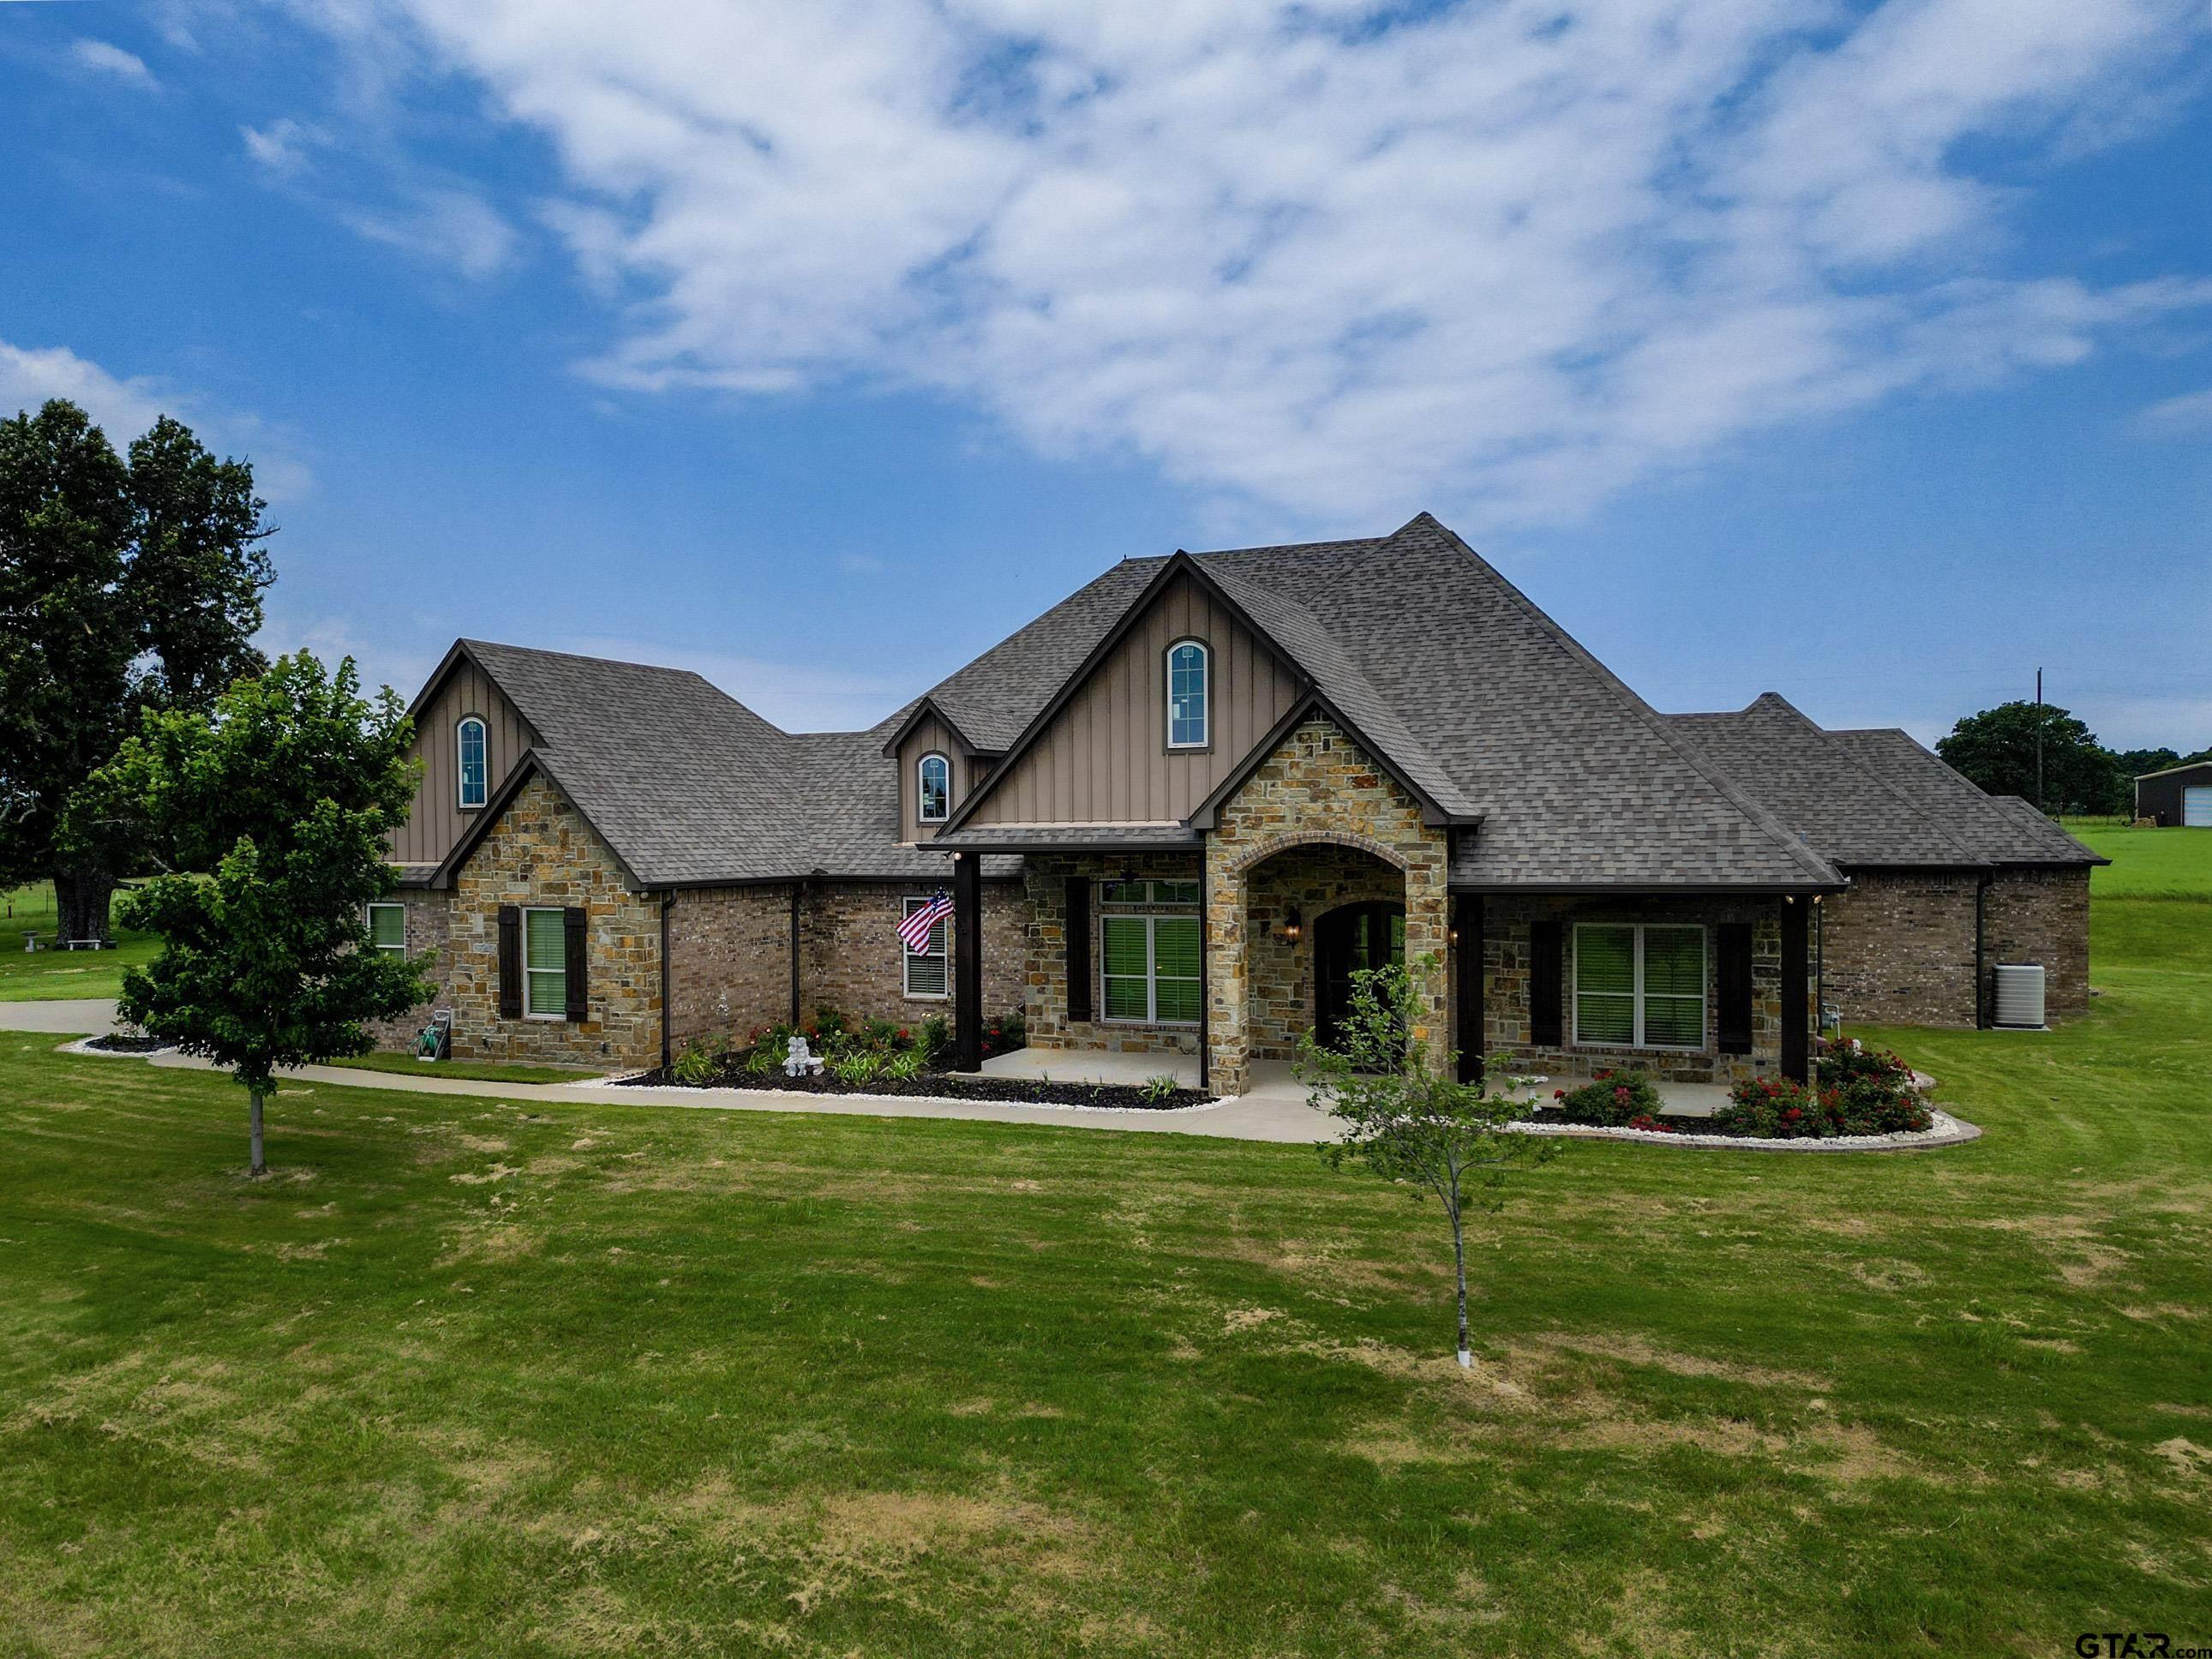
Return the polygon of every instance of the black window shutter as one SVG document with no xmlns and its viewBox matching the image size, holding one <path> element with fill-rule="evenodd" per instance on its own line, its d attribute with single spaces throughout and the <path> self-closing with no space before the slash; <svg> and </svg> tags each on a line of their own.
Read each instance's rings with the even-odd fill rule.
<svg viewBox="0 0 2212 1659">
<path fill-rule="evenodd" d="M 501 1018 L 514 1019 L 521 1018 L 521 984 L 522 974 L 520 907 L 502 904 L 497 913 L 498 1008 Z"/>
<path fill-rule="evenodd" d="M 1531 1043 L 1536 1046 L 1559 1046 L 1562 1042 L 1562 928 L 1558 921 L 1538 921 L 1531 922 L 1529 988 Z"/>
<path fill-rule="evenodd" d="M 1066 975 L 1067 1017 L 1071 1022 L 1090 1022 L 1093 1018 L 1092 994 L 1091 883 L 1087 877 L 1069 877 L 1066 882 L 1065 969 Z"/>
<path fill-rule="evenodd" d="M 565 1016 L 570 1021 L 583 1021 L 587 1016 L 587 956 L 586 912 L 583 908 L 571 907 L 564 908 L 564 957 L 566 1001 Z"/>
<path fill-rule="evenodd" d="M 1722 1053 L 1748 1054 L 1753 1046 L 1753 926 L 1746 922 L 1719 923 L 1717 931 L 1717 1045 Z"/>
</svg>

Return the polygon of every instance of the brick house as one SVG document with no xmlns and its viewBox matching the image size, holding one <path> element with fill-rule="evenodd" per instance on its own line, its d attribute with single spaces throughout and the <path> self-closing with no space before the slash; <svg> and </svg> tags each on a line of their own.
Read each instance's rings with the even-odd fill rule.
<svg viewBox="0 0 2212 1659">
<path fill-rule="evenodd" d="M 1507 1048 L 1557 1073 L 1628 1062 L 1683 1081 L 1804 1072 L 1820 1000 L 1853 1018 L 1983 1024 L 1996 961 L 2045 963 L 2054 1018 L 2086 1006 L 2087 849 L 2021 804 L 1989 798 L 1899 731 L 1826 732 L 1771 694 L 1735 714 L 1657 714 L 1442 525 L 1425 514 L 1382 538 L 1127 560 L 866 732 L 787 734 L 690 672 L 459 641 L 412 705 L 425 773 L 410 820 L 392 838 L 401 891 L 370 921 L 381 945 L 435 950 L 459 1054 L 650 1066 L 703 1034 L 732 1035 L 824 1005 L 910 1024 L 945 1012 L 972 1068 L 982 1021 L 1021 1009 L 1033 1048 L 1121 1051 L 1188 1055 L 1215 1093 L 1234 1094 L 1341 1015 L 1353 971 L 1391 959 L 1423 964 L 1417 1039 L 1472 1071 Z M 901 919 L 945 889 L 955 915 L 916 952 L 897 937 Z"/>
</svg>

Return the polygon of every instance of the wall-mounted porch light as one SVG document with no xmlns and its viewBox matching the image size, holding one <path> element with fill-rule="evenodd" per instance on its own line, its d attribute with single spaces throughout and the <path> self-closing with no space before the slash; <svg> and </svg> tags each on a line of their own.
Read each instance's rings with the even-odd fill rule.
<svg viewBox="0 0 2212 1659">
<path fill-rule="evenodd" d="M 1302 917 L 1299 909 L 1294 904 L 1287 910 L 1283 927 L 1283 936 L 1289 942 L 1295 945 L 1300 938 L 1302 928 Z"/>
</svg>

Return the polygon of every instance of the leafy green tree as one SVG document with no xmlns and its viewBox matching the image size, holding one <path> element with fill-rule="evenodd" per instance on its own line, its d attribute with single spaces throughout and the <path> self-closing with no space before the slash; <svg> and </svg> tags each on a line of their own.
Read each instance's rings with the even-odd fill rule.
<svg viewBox="0 0 2212 1659">
<path fill-rule="evenodd" d="M 125 892 L 121 906 L 127 921 L 160 934 L 164 948 L 149 967 L 125 975 L 122 1017 L 228 1069 L 249 1094 L 252 1173 L 264 1172 L 263 1116 L 276 1069 L 360 1054 L 374 1046 L 367 1023 L 398 1015 L 428 1000 L 427 957 L 409 958 L 371 948 L 364 908 L 394 887 L 386 837 L 405 819 L 418 774 L 407 755 L 412 726 L 389 687 L 365 701 L 350 658 L 332 675 L 306 652 L 279 659 L 260 678 L 237 681 L 210 712 L 153 709 L 82 798 L 101 813 L 135 812 L 143 834 L 173 850 L 181 866 Z"/>
<path fill-rule="evenodd" d="M 1341 1127 L 1337 1139 L 1319 1144 L 1320 1155 L 1331 1169 L 1355 1168 L 1440 1200 L 1450 1230 L 1455 1258 L 1458 1359 L 1462 1367 L 1473 1364 L 1468 1318 L 1464 1223 L 1469 1211 L 1497 1212 L 1502 1206 L 1502 1188 L 1512 1170 L 1539 1166 L 1556 1155 L 1556 1143 L 1515 1129 L 1534 1109 L 1516 1089 L 1492 1090 L 1455 1081 L 1456 1057 L 1448 1057 L 1441 1072 L 1430 1064 L 1423 1045 L 1406 1040 L 1421 1008 L 1418 988 L 1436 969 L 1431 956 L 1405 964 L 1353 972 L 1348 1016 L 1339 1025 L 1336 1048 L 1322 1047 L 1310 1033 L 1301 1039 L 1297 1069 L 1313 1106 L 1329 1114 Z M 1500 1056 L 1492 1071 L 1510 1069 L 1510 1059 Z"/>
<path fill-rule="evenodd" d="M 2025 701 L 2008 702 L 1961 719 L 1949 735 L 1937 741 L 1936 751 L 1948 763 L 1990 794 L 2020 796 L 2051 812 L 2106 811 L 2118 793 L 2118 767 L 2083 722 L 2062 708 Z M 2038 737 L 2041 739 L 2041 789 L 2038 789 Z"/>
<path fill-rule="evenodd" d="M 70 795 L 135 727 L 142 707 L 203 709 L 236 677 L 259 672 L 265 660 L 250 642 L 263 621 L 260 596 L 273 578 L 262 542 L 269 534 L 247 462 L 216 459 L 183 424 L 164 416 L 121 457 L 80 407 L 59 399 L 0 423 L 0 883 L 52 877 L 64 937 L 106 938 L 114 880 L 143 856 L 112 834 L 77 845 L 56 839 Z"/>
</svg>

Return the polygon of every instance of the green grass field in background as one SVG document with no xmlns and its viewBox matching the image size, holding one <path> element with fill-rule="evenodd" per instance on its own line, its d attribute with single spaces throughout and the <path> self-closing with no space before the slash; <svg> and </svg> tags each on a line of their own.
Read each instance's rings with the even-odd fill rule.
<svg viewBox="0 0 2212 1659">
<path fill-rule="evenodd" d="M 1447 1238 L 1433 1206 L 1322 1167 L 1310 1149 L 1096 1130 L 444 1097 L 295 1084 L 271 1103 L 269 1181 L 246 1181 L 243 1097 L 220 1077 L 55 1054 L 52 1038 L 0 1035 L 0 1652 L 1056 1656 L 2060 1654 L 2084 1631 L 2159 1630 L 2212 1642 L 2212 967 L 2200 904 L 2098 897 L 2092 1013 L 2054 1033 L 1875 1031 L 1942 1079 L 1942 1101 L 1988 1130 L 1972 1146 L 1928 1154 L 1794 1156 L 1584 1144 L 1510 1188 L 1471 1244 L 1477 1371 L 1451 1363 Z"/>
<path fill-rule="evenodd" d="M 2096 896 L 2196 899 L 2212 900 L 2212 830 L 2173 828 L 2139 829 L 2112 820 L 2068 820 L 2065 826 L 2075 836 L 2113 862 L 2092 872 L 2092 891 Z"/>
<path fill-rule="evenodd" d="M 155 935 L 119 928 L 114 930 L 116 949 L 95 952 L 48 950 L 55 937 L 57 921 L 51 884 L 43 882 L 0 894 L 0 1001 L 87 998 L 112 999 L 119 994 L 124 969 L 149 963 L 160 949 Z M 24 951 L 25 933 L 36 933 L 40 948 L 35 954 Z"/>
</svg>

